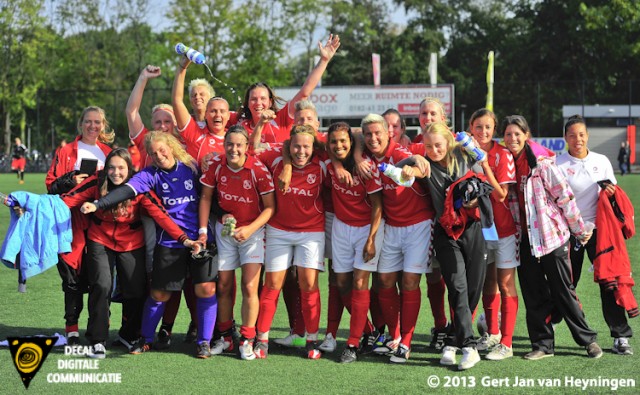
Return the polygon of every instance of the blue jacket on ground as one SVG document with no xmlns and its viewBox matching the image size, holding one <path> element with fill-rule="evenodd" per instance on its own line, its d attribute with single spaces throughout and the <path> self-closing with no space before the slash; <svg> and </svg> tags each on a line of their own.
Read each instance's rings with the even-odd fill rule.
<svg viewBox="0 0 640 395">
<path fill-rule="evenodd" d="M 20 217 L 11 209 L 11 216 L 8 230 L 0 251 L 0 258 L 6 266 L 14 269 L 18 254 L 20 254 L 20 269 L 24 279 L 37 275 L 57 264 L 58 260 L 58 253 L 71 252 L 71 242 L 73 237 L 71 225 L 71 215 L 69 209 L 58 195 L 41 195 L 20 191 L 9 194 L 24 210 L 24 214 Z"/>
</svg>

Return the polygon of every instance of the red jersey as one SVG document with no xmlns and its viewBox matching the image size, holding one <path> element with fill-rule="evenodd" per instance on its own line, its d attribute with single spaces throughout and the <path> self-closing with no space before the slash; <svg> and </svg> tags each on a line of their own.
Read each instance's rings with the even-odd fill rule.
<svg viewBox="0 0 640 395">
<path fill-rule="evenodd" d="M 259 216 L 263 209 L 261 196 L 274 191 L 273 180 L 269 171 L 264 164 L 252 156 L 248 155 L 243 167 L 239 169 L 232 169 L 227 164 L 227 159 L 224 154 L 203 162 L 202 168 L 203 174 L 199 180 L 202 184 L 216 189 L 219 206 L 226 212 L 230 213 L 235 217 L 238 227 L 249 225 Z M 221 223 L 221 217 L 217 220 Z"/>
<path fill-rule="evenodd" d="M 199 167 L 201 166 L 204 160 L 211 156 L 224 155 L 224 135 L 216 135 L 209 132 L 208 128 L 201 129 L 193 118 L 191 118 L 185 128 L 179 133 L 184 140 L 187 152 L 197 161 Z M 209 155 L 211 153 L 214 155 Z"/>
<path fill-rule="evenodd" d="M 418 133 L 413 140 L 412 143 L 416 144 L 418 143 L 422 143 L 423 139 L 423 137 L 422 133 Z"/>
<path fill-rule="evenodd" d="M 488 154 L 488 163 L 496 179 L 499 184 L 512 184 L 516 183 L 516 172 L 514 160 L 512 154 L 504 147 L 499 144 L 494 142 L 492 147 Z M 508 198 L 502 202 L 498 202 L 491 194 L 491 200 L 494 217 L 494 221 L 499 237 L 501 238 L 510 236 L 516 233 L 516 226 L 512 215 L 508 205 Z"/>
<path fill-rule="evenodd" d="M 285 195 L 278 189 L 276 189 L 276 213 L 270 220 L 268 224 L 278 229 L 295 232 L 324 232 L 324 206 L 322 197 L 323 185 L 327 176 L 326 165 L 314 154 L 310 162 L 302 168 L 293 167 L 290 185 Z M 279 176 L 283 168 L 281 147 L 274 147 L 263 152 L 258 157 L 272 172 L 275 179 Z"/>
<path fill-rule="evenodd" d="M 411 187 L 404 187 L 397 184 L 391 179 L 383 174 L 381 176 L 383 191 L 383 210 L 386 223 L 392 226 L 399 227 L 404 227 L 416 224 L 434 218 L 434 212 L 429 194 L 420 183 L 415 182 Z M 373 158 L 376 167 L 381 163 L 386 163 L 395 164 L 412 155 L 407 149 L 390 139 L 385 156 L 381 158 Z"/>
<path fill-rule="evenodd" d="M 335 174 L 334 168 L 332 164 L 328 164 L 327 169 L 330 176 L 328 182 L 333 200 L 335 203 L 334 207 L 336 217 L 341 221 L 348 225 L 356 227 L 362 227 L 371 224 L 371 211 L 372 207 L 367 195 L 382 191 L 382 182 L 380 178 L 380 173 L 376 167 L 372 166 L 372 179 L 368 180 L 364 180 L 359 176 L 354 176 L 353 181 L 353 186 L 350 187 L 345 184 L 340 183 Z"/>
<path fill-rule="evenodd" d="M 135 144 L 134 145 L 130 145 L 127 149 L 131 157 L 132 162 L 133 166 L 136 170 L 138 170 L 142 167 L 140 167 L 141 163 L 141 155 L 140 151 Z"/>
<path fill-rule="evenodd" d="M 270 143 L 270 144 L 283 142 L 289 138 L 290 130 L 294 123 L 294 119 L 289 115 L 288 108 L 289 103 L 287 102 L 283 108 L 276 112 L 276 118 L 262 128 L 261 143 Z M 237 124 L 242 125 L 250 136 L 253 132 L 254 127 L 251 124 L 252 120 L 241 118 L 239 113 L 235 112 L 232 112 L 228 123 L 229 126 Z"/>
<path fill-rule="evenodd" d="M 423 143 L 412 143 L 406 148 L 414 155 L 418 155 L 425 156 L 426 154 L 425 147 Z"/>
</svg>

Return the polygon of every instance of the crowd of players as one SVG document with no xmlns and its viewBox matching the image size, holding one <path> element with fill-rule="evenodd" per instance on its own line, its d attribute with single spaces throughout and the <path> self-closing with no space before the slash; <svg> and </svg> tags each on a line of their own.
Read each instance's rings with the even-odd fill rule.
<svg viewBox="0 0 640 395">
<path fill-rule="evenodd" d="M 267 84 L 257 82 L 247 89 L 240 111 L 231 111 L 227 100 L 216 95 L 206 79 L 192 80 L 188 87 L 191 112 L 182 100 L 189 59 L 182 57 L 175 73 L 172 105 L 158 104 L 152 110 L 151 128 L 146 128 L 138 112 L 147 81 L 161 75 L 160 67 L 145 66 L 133 88 L 126 110 L 130 137 L 141 153 L 136 165 L 127 150 L 108 147 L 113 140 L 103 109 L 88 106 L 78 122 L 79 137 L 56 152 L 46 182 L 49 193 L 60 194 L 73 213 L 74 251 L 61 257 L 58 267 L 63 282 L 67 342 L 79 344 L 79 319 L 84 293 L 89 292 L 87 336 L 95 359 L 106 357 L 110 302 L 115 296 L 122 302 L 123 318 L 116 345 L 125 345 L 132 355 L 169 347 L 182 292 L 191 313 L 190 340 L 195 341 L 198 359 L 235 350 L 243 360 L 268 358 L 269 333 L 281 292 L 286 302 L 291 333 L 276 344 L 305 347 L 310 360 L 334 350 L 343 308 L 350 312 L 349 337 L 339 360 L 347 364 L 366 351 L 388 356 L 391 363 L 407 362 L 422 300 L 421 280 L 424 273 L 433 324 L 431 346 L 442 351 L 441 364 L 468 370 L 481 360 L 479 351 L 486 351 L 488 360 L 502 360 L 513 356 L 512 338 L 518 309 L 517 270 L 525 306 L 531 350 L 523 356 L 531 361 L 554 355 L 554 325 L 564 319 L 578 345 L 585 347 L 588 357 L 599 358 L 603 352 L 587 322 L 575 292 L 585 250 L 593 262 L 598 231 L 593 230 L 600 189 L 609 200 L 622 196 L 607 158 L 587 150 L 588 133 L 583 118 L 572 118 L 564 129 L 569 151 L 556 161 L 553 153 L 532 142 L 526 119 L 517 115 L 506 117 L 500 126 L 493 112 L 482 108 L 471 116 L 468 132 L 485 156 L 471 156 L 455 141 L 440 101 L 425 97 L 418 113 L 422 133 L 413 142 L 408 138 L 402 118 L 396 110 L 365 116 L 358 131 L 343 122 L 334 123 L 323 134 L 310 96 L 340 44 L 338 36 L 331 36 L 324 45 L 319 43 L 320 59 L 295 97 L 284 104 Z M 627 315 L 637 315 L 637 307 L 621 304 L 607 285 L 601 285 L 604 314 L 618 354 L 632 354 Z M 330 275 L 326 335 L 320 340 L 321 301 L 318 277 L 325 271 Z M 412 186 L 402 186 L 377 169 L 382 162 L 399 167 L 405 179 L 416 178 Z M 488 328 L 480 339 L 475 336 L 472 324 L 481 297 Z M 236 269 L 240 269 L 241 315 L 238 335 L 235 322 Z M 81 173 L 82 163 L 97 159 L 97 174 Z M 444 301 L 447 294 L 451 311 L 448 319 Z M 114 266 L 118 275 L 114 293 Z"/>
</svg>

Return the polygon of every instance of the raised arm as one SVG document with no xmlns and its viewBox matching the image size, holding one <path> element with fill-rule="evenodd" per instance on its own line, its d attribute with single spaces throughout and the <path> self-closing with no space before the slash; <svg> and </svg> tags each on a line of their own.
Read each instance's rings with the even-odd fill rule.
<svg viewBox="0 0 640 395">
<path fill-rule="evenodd" d="M 262 132 L 264 125 L 270 122 L 275 119 L 276 115 L 272 110 L 266 109 L 260 114 L 260 119 L 256 124 L 251 135 L 250 144 L 253 149 L 254 154 L 258 154 L 268 148 L 268 144 L 261 143 Z"/>
<path fill-rule="evenodd" d="M 329 62 L 333 57 L 337 51 L 340 45 L 340 40 L 338 35 L 333 35 L 331 33 L 324 47 L 320 41 L 318 44 L 321 58 L 309 75 L 301 88 L 295 96 L 290 100 L 288 105 L 290 118 L 294 118 L 295 104 L 296 103 L 301 100 L 307 99 L 311 94 L 320 81 L 322 76 L 326 69 Z"/>
<path fill-rule="evenodd" d="M 182 131 L 188 124 L 191 118 L 188 108 L 184 105 L 184 83 L 186 76 L 186 72 L 188 65 L 192 62 L 185 56 L 181 57 L 179 65 L 177 66 L 172 89 L 172 103 L 178 131 Z"/>
<path fill-rule="evenodd" d="M 159 77 L 161 74 L 161 70 L 159 66 L 147 65 L 141 72 L 132 90 L 126 106 L 125 112 L 126 114 L 130 139 L 133 139 L 142 129 L 144 125 L 140 117 L 139 111 L 144 91 L 148 80 Z"/>
</svg>

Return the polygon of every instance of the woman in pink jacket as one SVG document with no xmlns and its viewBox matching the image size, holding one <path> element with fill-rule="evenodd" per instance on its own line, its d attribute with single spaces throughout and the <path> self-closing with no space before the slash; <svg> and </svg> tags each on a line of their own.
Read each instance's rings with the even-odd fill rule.
<svg viewBox="0 0 640 395">
<path fill-rule="evenodd" d="M 552 153 L 529 139 L 530 130 L 525 118 L 519 115 L 505 117 L 501 129 L 505 144 L 515 159 L 517 188 L 520 217 L 523 231 L 520 247 L 521 264 L 518 268 L 519 279 L 526 310 L 526 319 L 532 350 L 523 357 L 529 361 L 554 356 L 554 330 L 549 318 L 556 309 L 561 313 L 576 343 L 585 348 L 589 357 L 598 359 L 604 353 L 596 341 L 596 333 L 587 323 L 571 281 L 571 264 L 569 258 L 569 239 L 572 234 L 584 245 L 592 235 L 586 230 L 572 190 L 556 164 Z"/>
</svg>

